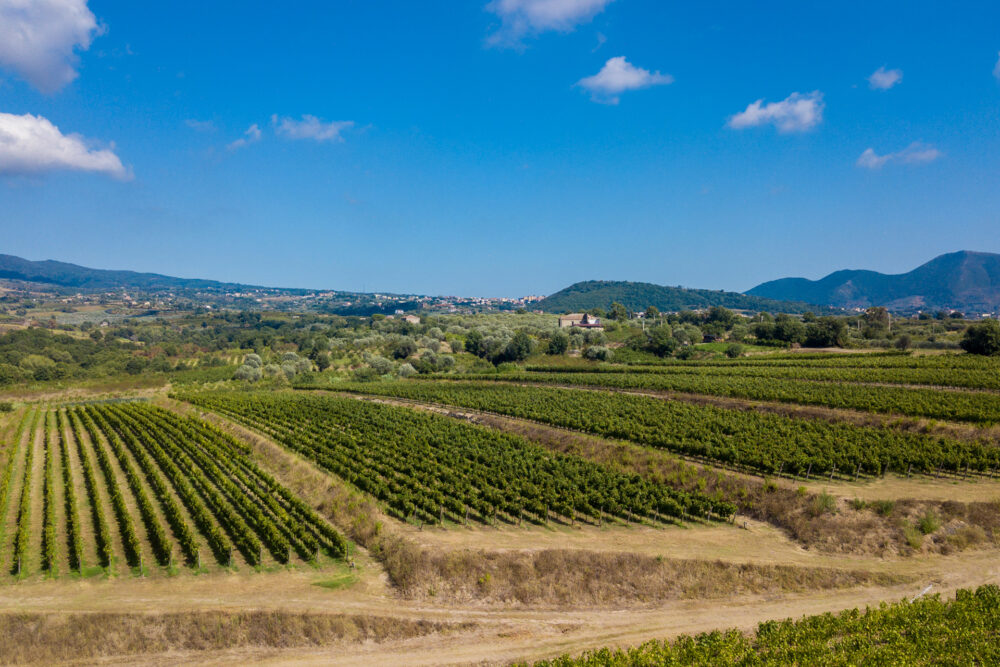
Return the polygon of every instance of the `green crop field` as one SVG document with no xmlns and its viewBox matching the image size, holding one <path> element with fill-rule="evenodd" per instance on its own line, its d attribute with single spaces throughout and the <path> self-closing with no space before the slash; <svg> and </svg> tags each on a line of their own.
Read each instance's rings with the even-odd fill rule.
<svg viewBox="0 0 1000 667">
<path fill-rule="evenodd" d="M 693 515 L 727 518 L 736 510 L 730 503 L 652 483 L 637 475 L 624 475 L 577 457 L 554 454 L 521 438 L 458 422 L 445 417 L 341 397 L 234 392 L 183 395 L 184 399 L 257 428 L 386 504 L 388 512 L 401 519 L 428 522 L 523 522 L 547 523 L 551 515 L 572 523 L 578 520 L 601 522 L 607 518 L 667 520 Z"/>
<path fill-rule="evenodd" d="M 575 658 L 568 656 L 534 663 L 534 667 L 579 667 L 653 665 L 702 666 L 717 665 L 854 665 L 867 664 L 890 665 L 986 665 L 1000 662 L 1000 592 L 996 585 L 985 585 L 974 591 L 959 590 L 954 600 L 943 601 L 937 596 L 860 610 L 854 609 L 840 613 L 761 623 L 752 637 L 737 630 L 709 632 L 694 637 L 686 636 L 665 642 L 655 640 L 627 650 L 600 649 Z"/>
<path fill-rule="evenodd" d="M 343 537 L 300 500 L 252 462 L 244 445 L 203 423 L 139 402 L 108 403 L 26 410 L 12 438 L 2 449 L 3 476 L 0 480 L 0 514 L 8 541 L 0 532 L 2 565 L 12 575 L 80 573 L 96 567 L 109 572 L 118 563 L 140 574 L 150 568 L 289 565 L 345 556 L 346 543 Z M 31 513 L 41 507 L 40 522 Z"/>
<path fill-rule="evenodd" d="M 940 469 L 957 472 L 967 469 L 991 475 L 1000 463 L 1000 449 L 988 444 L 900 432 L 894 429 L 866 427 L 703 406 L 636 395 L 517 385 L 498 382 L 407 381 L 391 383 L 343 383 L 337 387 L 345 391 L 392 396 L 489 411 L 654 446 L 680 453 L 753 468 L 765 472 L 789 472 L 821 474 L 880 474 L 889 469 L 899 472 L 933 472 Z"/>
</svg>

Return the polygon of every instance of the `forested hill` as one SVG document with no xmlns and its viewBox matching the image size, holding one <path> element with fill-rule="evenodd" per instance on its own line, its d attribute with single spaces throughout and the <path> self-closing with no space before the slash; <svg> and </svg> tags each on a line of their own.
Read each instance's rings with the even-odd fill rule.
<svg viewBox="0 0 1000 667">
<path fill-rule="evenodd" d="M 992 313 L 1000 309 L 1000 254 L 960 251 L 939 256 L 908 273 L 893 275 L 863 270 L 840 270 L 818 280 L 810 280 L 803 278 L 787 278 L 764 283 L 750 290 L 748 294 L 775 299 L 800 300 L 840 307 L 853 307 L 884 306 L 897 311 L 956 309 L 969 313 Z"/>
<path fill-rule="evenodd" d="M 18 280 L 79 289 L 113 289 L 128 288 L 144 290 L 235 290 L 252 286 L 208 280 L 179 278 L 151 273 L 143 273 L 128 271 L 93 269 L 69 263 L 50 260 L 40 261 L 33 261 L 10 255 L 0 254 L 0 279 Z"/>
<path fill-rule="evenodd" d="M 818 308 L 804 303 L 794 303 L 731 292 L 663 286 L 649 283 L 618 281 L 587 281 L 574 284 L 547 297 L 538 303 L 538 307 L 547 312 L 581 312 L 596 308 L 607 309 L 614 301 L 623 304 L 627 309 L 635 311 L 654 306 L 662 311 L 674 311 L 721 306 L 732 309 L 773 312 L 800 313 Z"/>
</svg>

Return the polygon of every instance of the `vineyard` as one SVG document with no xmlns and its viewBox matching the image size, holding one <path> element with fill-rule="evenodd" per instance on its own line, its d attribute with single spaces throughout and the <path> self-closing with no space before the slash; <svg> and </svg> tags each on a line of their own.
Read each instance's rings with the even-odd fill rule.
<svg viewBox="0 0 1000 667">
<path fill-rule="evenodd" d="M 258 393 L 218 392 L 185 395 L 180 398 L 217 412 L 259 430 L 384 503 L 387 512 L 400 520 L 424 523 L 547 523 L 554 518 L 566 523 L 645 520 L 654 522 L 673 521 L 691 517 L 728 518 L 736 509 L 731 503 L 649 482 L 638 476 L 619 473 L 577 457 L 556 454 L 518 437 L 408 409 L 340 397 Z"/>
<path fill-rule="evenodd" d="M 678 638 L 669 642 L 655 640 L 628 650 L 600 649 L 575 658 L 568 656 L 534 663 L 536 667 L 573 667 L 647 665 L 707 666 L 712 665 L 856 665 L 860 664 L 899 665 L 983 665 L 1000 663 L 1000 587 L 986 584 L 974 591 L 958 590 L 954 600 L 943 601 L 937 596 L 860 610 L 854 609 L 837 614 L 825 614 L 796 620 L 770 621 L 759 624 L 755 635 L 749 637 L 738 630 L 720 631 Z"/>
<path fill-rule="evenodd" d="M 879 475 L 886 471 L 934 473 L 940 470 L 955 472 L 973 471 L 994 476 L 1000 463 L 1000 449 L 989 444 L 900 432 L 889 428 L 873 428 L 705 406 L 627 394 L 505 384 L 497 382 L 407 381 L 399 382 L 341 384 L 337 387 L 352 392 L 392 396 L 493 412 L 667 449 L 676 453 L 752 468 L 760 472 L 823 475 Z"/>
<path fill-rule="evenodd" d="M 967 363 L 946 365 L 936 361 L 932 364 L 922 363 L 918 365 L 885 367 L 864 365 L 861 359 L 850 365 L 818 365 L 815 361 L 802 363 L 734 360 L 728 363 L 720 361 L 695 362 L 686 364 L 652 365 L 624 367 L 619 365 L 597 366 L 592 364 L 575 366 L 561 365 L 530 365 L 525 368 L 530 372 L 564 373 L 568 372 L 589 373 L 676 375 L 694 375 L 803 380 L 820 382 L 922 385 L 1000 391 L 1000 369 L 994 364 L 988 365 L 981 363 L 974 366 Z M 963 357 L 942 357 L 952 361 Z"/>
<path fill-rule="evenodd" d="M 766 376 L 748 376 L 729 372 L 721 374 L 706 372 L 688 373 L 614 372 L 533 372 L 481 375 L 473 379 L 507 382 L 538 382 L 565 385 L 595 386 L 629 390 L 668 391 L 838 408 L 967 422 L 986 425 L 1000 423 L 1000 393 L 968 392 L 938 389 L 888 386 L 830 381 L 817 381 Z"/>
<path fill-rule="evenodd" d="M 139 402 L 104 403 L 27 409 L 1 451 L 3 468 L 0 480 L 0 560 L 11 575 L 113 572 L 117 563 L 139 574 L 156 567 L 203 569 L 213 564 L 224 567 L 286 565 L 298 562 L 316 564 L 323 558 L 340 558 L 346 554 L 347 543 L 338 532 L 251 460 L 244 445 L 202 422 Z"/>
</svg>

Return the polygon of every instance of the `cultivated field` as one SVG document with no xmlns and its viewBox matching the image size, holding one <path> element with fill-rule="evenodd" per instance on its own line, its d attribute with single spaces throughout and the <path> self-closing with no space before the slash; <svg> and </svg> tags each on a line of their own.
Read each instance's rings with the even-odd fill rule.
<svg viewBox="0 0 1000 667">
<path fill-rule="evenodd" d="M 943 405 L 951 395 L 970 405 L 989 394 L 993 363 L 961 356 L 866 355 L 782 356 L 636 366 L 575 362 L 483 375 L 456 374 L 390 381 L 309 383 L 308 390 L 196 384 L 102 397 L 25 396 L 0 423 L 1 602 L 0 637 L 19 637 L 11 662 L 109 658 L 158 662 L 267 660 L 323 663 L 500 664 L 560 658 L 557 664 L 747 661 L 849 664 L 869 658 L 991 662 L 1000 615 L 994 584 L 1000 583 L 1000 455 L 990 424 L 916 423 L 938 409 L 893 410 L 891 401 L 874 404 L 872 421 L 857 418 L 857 405 L 827 399 L 818 412 L 813 388 L 928 393 Z M 789 399 L 715 390 L 747 383 L 803 388 Z M 103 638 L 83 630 L 97 612 L 114 637 Z M 807 619 L 802 617 L 856 608 L 862 611 Z M 863 613 L 881 601 L 897 604 Z"/>
</svg>

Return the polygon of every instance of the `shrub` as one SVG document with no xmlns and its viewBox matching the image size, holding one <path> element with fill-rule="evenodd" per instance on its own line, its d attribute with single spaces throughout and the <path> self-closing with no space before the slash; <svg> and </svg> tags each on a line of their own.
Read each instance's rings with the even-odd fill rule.
<svg viewBox="0 0 1000 667">
<path fill-rule="evenodd" d="M 934 511 L 929 508 L 918 520 L 917 527 L 923 535 L 927 535 L 936 531 L 941 525 L 940 519 Z"/>
<path fill-rule="evenodd" d="M 868 506 L 867 502 L 859 498 L 854 498 L 850 503 L 852 508 L 857 511 L 864 510 Z"/>
<path fill-rule="evenodd" d="M 1000 321 L 988 319 L 976 324 L 970 325 L 966 330 L 960 345 L 966 352 L 979 355 L 1000 355 Z"/>
<path fill-rule="evenodd" d="M 259 366 L 252 366 L 248 364 L 244 364 L 237 369 L 234 374 L 234 379 L 252 382 L 258 381 L 261 377 L 261 370 Z"/>
<path fill-rule="evenodd" d="M 829 493 L 823 492 L 813 498 L 809 508 L 809 513 L 814 517 L 818 517 L 824 514 L 834 513 L 836 509 L 836 498 Z"/>
<path fill-rule="evenodd" d="M 902 527 L 905 540 L 910 547 L 914 549 L 919 549 L 923 542 L 924 534 L 915 526 L 905 522 Z"/>
<path fill-rule="evenodd" d="M 586 358 L 592 360 L 608 361 L 612 358 L 613 354 L 609 348 L 601 345 L 593 345 L 586 349 L 583 355 Z"/>
<path fill-rule="evenodd" d="M 728 358 L 737 358 L 742 356 L 744 350 L 743 346 L 737 343 L 733 343 L 726 347 L 725 354 Z"/>
<path fill-rule="evenodd" d="M 891 500 L 878 500 L 872 502 L 871 505 L 874 511 L 881 516 L 887 517 L 891 515 L 894 509 L 895 503 Z"/>
</svg>

